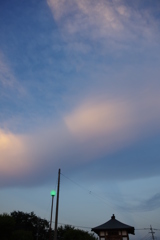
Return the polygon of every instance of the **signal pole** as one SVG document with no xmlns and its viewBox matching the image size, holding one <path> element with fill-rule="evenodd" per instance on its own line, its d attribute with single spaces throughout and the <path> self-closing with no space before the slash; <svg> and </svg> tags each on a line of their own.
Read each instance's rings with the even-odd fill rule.
<svg viewBox="0 0 160 240">
<path fill-rule="evenodd" d="M 49 239 L 51 240 L 51 235 L 52 227 L 51 229 L 52 224 L 52 220 L 53 208 L 53 203 L 54 197 L 56 194 L 56 193 L 53 189 L 50 193 L 52 197 L 51 211 L 50 224 L 49 232 L 50 230 Z"/>
</svg>

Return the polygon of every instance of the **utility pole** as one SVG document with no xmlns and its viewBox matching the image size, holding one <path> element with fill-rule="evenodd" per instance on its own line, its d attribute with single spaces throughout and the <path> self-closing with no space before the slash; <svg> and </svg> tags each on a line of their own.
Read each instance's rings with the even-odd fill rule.
<svg viewBox="0 0 160 240">
<path fill-rule="evenodd" d="M 57 194 L 56 209 L 55 224 L 54 236 L 54 240 L 57 240 L 57 232 L 58 218 L 58 212 L 59 200 L 59 196 L 60 182 L 60 177 L 61 171 L 59 168 L 58 175 L 58 179 Z"/>
<path fill-rule="evenodd" d="M 154 235 L 155 231 L 154 233 L 152 226 L 150 224 L 150 231 L 152 232 L 148 232 L 152 234 L 152 240 L 156 239 L 154 237 Z"/>
</svg>

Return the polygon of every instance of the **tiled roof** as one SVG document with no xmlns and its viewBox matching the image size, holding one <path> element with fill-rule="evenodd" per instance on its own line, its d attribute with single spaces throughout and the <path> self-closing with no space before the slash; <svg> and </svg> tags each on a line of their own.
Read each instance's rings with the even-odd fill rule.
<svg viewBox="0 0 160 240">
<path fill-rule="evenodd" d="M 115 219 L 114 213 L 113 215 L 109 221 L 103 224 L 91 229 L 93 231 L 96 233 L 99 233 L 100 231 L 109 230 L 125 230 L 129 233 L 134 234 L 134 227 L 127 225 Z"/>
</svg>

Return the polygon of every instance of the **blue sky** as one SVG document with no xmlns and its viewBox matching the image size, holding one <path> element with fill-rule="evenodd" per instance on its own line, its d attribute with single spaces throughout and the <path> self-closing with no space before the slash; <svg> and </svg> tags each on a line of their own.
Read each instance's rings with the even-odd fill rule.
<svg viewBox="0 0 160 240">
<path fill-rule="evenodd" d="M 59 222 L 81 226 L 94 227 L 110 219 L 113 212 L 119 220 L 137 228 L 149 227 L 150 224 L 159 229 L 160 199 L 159 183 L 160 179 L 160 159 L 159 155 L 160 141 L 160 67 L 160 20 L 159 16 L 160 4 L 158 0 L 153 1 L 97 0 L 27 0 L 2 1 L 0 9 L 0 156 L 0 182 L 1 212 L 8 212 L 16 210 L 33 211 L 38 215 L 49 219 L 50 213 L 50 198 L 49 193 L 52 188 L 56 188 L 58 168 L 63 172 L 61 183 Z M 73 183 L 64 176 L 80 184 L 82 187 Z M 135 238 L 140 235 L 137 231 Z"/>
</svg>

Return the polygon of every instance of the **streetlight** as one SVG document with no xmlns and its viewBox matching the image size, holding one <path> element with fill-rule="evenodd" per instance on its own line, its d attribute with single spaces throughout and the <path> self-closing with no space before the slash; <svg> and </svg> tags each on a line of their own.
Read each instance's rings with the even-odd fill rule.
<svg viewBox="0 0 160 240">
<path fill-rule="evenodd" d="M 50 240 L 51 240 L 51 230 L 52 220 L 53 206 L 53 201 L 55 194 L 56 196 L 56 191 L 54 190 L 53 189 L 50 193 L 52 197 L 51 211 L 50 224 Z"/>
</svg>

